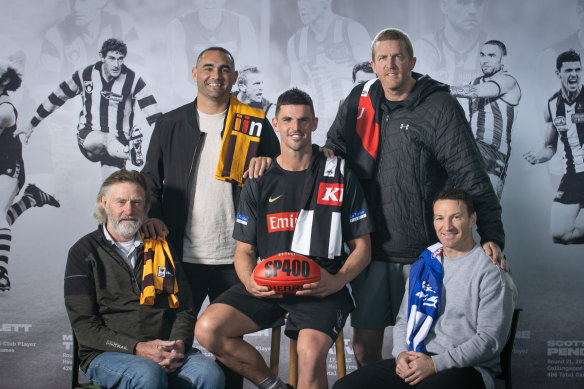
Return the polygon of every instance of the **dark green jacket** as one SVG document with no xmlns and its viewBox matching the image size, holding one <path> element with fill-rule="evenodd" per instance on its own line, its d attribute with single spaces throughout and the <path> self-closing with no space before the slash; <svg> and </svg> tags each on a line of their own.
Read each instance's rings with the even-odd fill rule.
<svg viewBox="0 0 584 389">
<path fill-rule="evenodd" d="M 195 318 L 192 312 L 192 305 L 190 289 L 179 264 L 175 262 L 178 287 L 179 308 L 173 309 L 168 307 L 168 299 L 166 295 L 157 295 L 154 305 L 150 306 L 140 305 L 140 299 L 143 265 L 143 255 L 137 256 L 137 261 L 133 273 L 107 240 L 100 225 L 97 230 L 83 237 L 70 249 L 67 261 L 64 283 L 65 304 L 72 327 L 78 340 L 82 371 L 86 371 L 92 359 L 103 352 L 109 351 L 133 354 L 137 343 L 156 339 L 167 340 L 183 340 L 187 351 L 191 348 L 194 337 Z M 140 254 L 142 250 L 138 248 Z"/>
</svg>

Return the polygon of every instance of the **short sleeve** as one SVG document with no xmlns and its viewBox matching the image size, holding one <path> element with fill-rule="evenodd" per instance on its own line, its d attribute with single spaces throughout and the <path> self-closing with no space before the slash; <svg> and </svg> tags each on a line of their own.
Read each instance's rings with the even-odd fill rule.
<svg viewBox="0 0 584 389">
<path fill-rule="evenodd" d="M 343 241 L 349 241 L 374 231 L 373 219 L 371 215 L 361 186 L 356 176 L 348 169 L 345 170 L 345 187 L 343 196 L 342 215 Z"/>
<path fill-rule="evenodd" d="M 258 187 L 258 183 L 256 179 L 247 179 L 244 184 L 239 200 L 239 204 L 237 210 L 236 221 L 234 226 L 233 237 L 235 240 L 257 246 L 257 212 L 258 196 L 259 192 Z"/>
</svg>

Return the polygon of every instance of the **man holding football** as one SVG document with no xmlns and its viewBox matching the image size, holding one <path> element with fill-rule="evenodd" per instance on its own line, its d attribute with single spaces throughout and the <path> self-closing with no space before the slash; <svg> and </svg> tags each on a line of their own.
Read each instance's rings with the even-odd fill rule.
<svg viewBox="0 0 584 389">
<path fill-rule="evenodd" d="M 271 373 L 263 358 L 255 348 L 242 339 L 242 335 L 281 325 L 285 314 L 289 312 L 285 332 L 287 336 L 296 339 L 300 370 L 298 388 L 327 388 L 326 355 L 354 306 L 347 284 L 370 262 L 370 234 L 373 226 L 360 185 L 341 159 L 328 158 L 311 145 L 311 136 L 318 123 L 310 96 L 296 88 L 283 93 L 278 99 L 273 126 L 280 134 L 282 153 L 260 178 L 247 180 L 241 195 L 233 236 L 237 241 L 235 256 L 235 267 L 242 284 L 233 287 L 217 298 L 199 318 L 195 331 L 199 343 L 214 354 L 224 364 L 245 377 L 262 389 L 288 388 L 280 379 Z M 252 275 L 258 258 L 266 259 L 278 254 L 285 262 L 287 256 L 315 262 L 320 267 L 321 277 L 319 281 L 305 284 L 296 294 L 279 295 L 267 286 L 259 286 Z M 274 279 L 281 282 L 298 282 L 303 275 L 294 277 L 293 267 L 282 267 Z M 344 253 L 343 244 L 350 249 L 350 254 Z"/>
</svg>

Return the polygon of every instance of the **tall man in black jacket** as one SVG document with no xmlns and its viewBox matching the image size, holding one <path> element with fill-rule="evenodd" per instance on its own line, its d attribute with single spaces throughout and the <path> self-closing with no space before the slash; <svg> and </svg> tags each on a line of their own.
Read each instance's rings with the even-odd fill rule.
<svg viewBox="0 0 584 389">
<path fill-rule="evenodd" d="M 149 146 L 143 171 L 152 195 L 152 205 L 149 213 L 150 221 L 142 228 L 147 236 L 168 234 L 168 240 L 174 248 L 191 284 L 195 315 L 197 315 L 206 296 L 212 301 L 221 293 L 239 282 L 233 266 L 236 242 L 231 236 L 235 221 L 236 207 L 243 180 L 242 176 L 250 158 L 257 156 L 277 156 L 280 151 L 278 140 L 263 111 L 244 104 L 229 93 L 238 77 L 232 55 L 222 47 L 211 47 L 200 53 L 192 73 L 199 90 L 195 101 L 167 113 L 157 121 Z M 234 387 L 241 387 L 241 381 Z M 231 380 L 228 375 L 228 388 Z"/>
<path fill-rule="evenodd" d="M 358 364 L 363 366 L 381 359 L 384 327 L 394 324 L 411 264 L 416 260 L 419 253 L 437 239 L 432 226 L 432 201 L 441 190 L 448 186 L 461 187 L 471 195 L 475 203 L 478 217 L 478 229 L 484 251 L 504 268 L 506 267 L 501 251 L 504 245 L 504 235 L 499 202 L 491 184 L 462 108 L 449 92 L 448 86 L 413 71 L 416 61 L 409 36 L 398 29 L 388 29 L 380 32 L 372 42 L 372 67 L 378 78 L 355 87 L 341 106 L 327 136 L 326 149 L 344 157 L 360 178 L 375 218 L 376 232 L 372 234 L 372 262 L 352 284 L 356 307 L 351 319 L 354 330 L 353 346 Z"/>
</svg>

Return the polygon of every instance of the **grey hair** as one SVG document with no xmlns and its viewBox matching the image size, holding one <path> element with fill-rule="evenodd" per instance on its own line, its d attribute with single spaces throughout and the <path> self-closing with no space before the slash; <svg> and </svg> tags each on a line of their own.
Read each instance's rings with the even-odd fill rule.
<svg viewBox="0 0 584 389">
<path fill-rule="evenodd" d="M 140 172 L 122 169 L 113 173 L 105 179 L 101 186 L 97 195 L 96 203 L 94 205 L 92 215 L 100 224 L 105 224 L 107 221 L 107 214 L 101 203 L 102 197 L 107 197 L 113 184 L 127 182 L 133 183 L 141 187 L 145 193 L 144 214 L 147 214 L 150 208 L 151 200 L 151 196 L 144 177 Z"/>
</svg>

